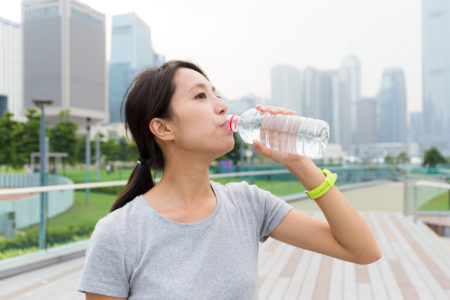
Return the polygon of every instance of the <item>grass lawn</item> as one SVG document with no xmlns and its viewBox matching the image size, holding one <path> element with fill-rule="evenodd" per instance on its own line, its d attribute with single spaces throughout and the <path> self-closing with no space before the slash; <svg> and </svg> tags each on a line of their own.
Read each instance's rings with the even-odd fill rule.
<svg viewBox="0 0 450 300">
<path fill-rule="evenodd" d="M 445 192 L 432 198 L 428 201 L 419 207 L 419 210 L 424 211 L 449 211 L 450 209 L 449 196 L 449 192 Z"/>
<path fill-rule="evenodd" d="M 48 225 L 49 227 L 66 226 L 79 223 L 95 223 L 109 212 L 110 208 L 117 197 L 117 196 L 112 194 L 96 193 L 91 190 L 90 197 L 90 203 L 86 205 L 86 195 L 85 191 L 76 191 L 75 194 L 74 205 L 66 212 L 49 220 Z"/>
<path fill-rule="evenodd" d="M 47 220 L 47 228 L 67 227 L 67 226 L 79 224 L 95 224 L 99 219 L 107 214 L 112 204 L 116 198 L 116 196 L 111 194 L 98 193 L 90 191 L 90 203 L 86 205 L 86 195 L 85 191 L 76 191 L 74 197 L 74 205 L 67 211 L 55 217 Z M 21 234 L 31 232 L 39 227 L 39 225 L 34 225 L 21 230 L 17 230 L 17 234 Z"/>
<path fill-rule="evenodd" d="M 134 169 L 128 168 L 117 168 L 112 172 L 107 173 L 105 169 L 100 169 L 100 180 L 97 180 L 96 177 L 97 172 L 94 168 L 90 170 L 90 181 L 93 182 L 104 181 L 127 180 Z M 86 183 L 86 170 L 82 169 L 68 169 L 64 170 L 60 169 L 57 174 L 63 176 L 70 178 L 74 183 Z"/>
</svg>

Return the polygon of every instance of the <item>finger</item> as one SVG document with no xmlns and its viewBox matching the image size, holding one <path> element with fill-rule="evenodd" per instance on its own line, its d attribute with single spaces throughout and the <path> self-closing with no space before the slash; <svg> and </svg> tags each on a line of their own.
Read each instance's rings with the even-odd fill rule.
<svg viewBox="0 0 450 300">
<path fill-rule="evenodd" d="M 253 147 L 256 152 L 262 155 L 270 158 L 270 157 L 272 153 L 272 149 L 269 148 L 264 146 L 262 143 L 256 140 L 254 140 L 253 143 Z"/>
<path fill-rule="evenodd" d="M 287 115 L 296 115 L 296 112 L 292 110 L 285 110 L 283 113 Z"/>
<path fill-rule="evenodd" d="M 258 111 L 259 110 L 261 112 L 266 113 L 264 112 L 269 112 L 271 107 L 272 106 L 265 105 L 261 105 L 256 107 Z"/>
<path fill-rule="evenodd" d="M 281 107 L 274 107 L 270 108 L 270 113 L 275 114 L 281 114 L 283 113 L 285 109 Z"/>
</svg>

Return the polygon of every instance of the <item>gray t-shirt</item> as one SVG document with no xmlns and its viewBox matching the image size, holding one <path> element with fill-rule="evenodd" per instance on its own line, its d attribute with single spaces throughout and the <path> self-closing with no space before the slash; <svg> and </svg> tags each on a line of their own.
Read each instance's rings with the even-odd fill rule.
<svg viewBox="0 0 450 300">
<path fill-rule="evenodd" d="M 258 295 L 257 269 L 259 241 L 263 242 L 278 225 L 292 207 L 272 194 L 246 182 L 221 184 L 210 181 L 218 202 L 216 208 L 209 216 L 198 222 L 185 224 L 169 220 L 158 213 L 140 196 L 101 219 L 97 224 L 91 237 L 86 256 L 86 262 L 78 290 L 117 297 L 127 297 L 131 299 L 257 299 Z"/>
</svg>

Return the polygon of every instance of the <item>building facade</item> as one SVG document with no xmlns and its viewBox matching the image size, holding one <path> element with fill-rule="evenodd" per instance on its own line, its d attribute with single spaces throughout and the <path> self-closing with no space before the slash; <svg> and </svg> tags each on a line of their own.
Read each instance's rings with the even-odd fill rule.
<svg viewBox="0 0 450 300">
<path fill-rule="evenodd" d="M 403 70 L 396 68 L 391 68 L 383 71 L 380 91 L 377 96 L 378 112 L 378 134 L 380 143 L 407 143 L 407 106 L 405 80 Z"/>
<path fill-rule="evenodd" d="M 130 13 L 113 16 L 112 20 L 111 58 L 109 72 L 109 80 L 110 84 L 109 93 L 109 113 L 110 117 L 109 122 L 113 123 L 125 120 L 120 114 L 120 109 L 123 98 L 129 85 L 137 74 L 146 68 L 161 65 L 164 61 L 163 57 L 155 53 L 152 47 L 150 29 L 148 25 L 144 22 L 134 13 Z"/>
<path fill-rule="evenodd" d="M 377 104 L 376 99 L 372 98 L 364 98 L 364 97 L 356 102 L 356 143 L 361 145 L 369 145 L 373 144 L 377 142 L 377 122 L 376 124 L 377 116 Z"/>
<path fill-rule="evenodd" d="M 421 143 L 423 139 L 423 127 L 424 129 L 423 120 L 423 113 L 421 112 L 413 112 L 409 114 L 409 133 L 410 141 L 415 142 Z"/>
<path fill-rule="evenodd" d="M 45 109 L 50 123 L 56 122 L 59 118 L 59 110 L 70 109 L 71 120 L 79 124 L 82 133 L 88 117 L 93 124 L 108 118 L 106 54 L 105 15 L 75 0 L 23 0 L 22 5 L 23 33 L 24 82 L 24 107 L 36 107 L 31 100 L 36 99 L 52 99 L 54 103 Z"/>
<path fill-rule="evenodd" d="M 14 22 L 6 19 L 0 18 L 0 116 L 3 116 L 4 112 L 9 110 L 13 115 L 13 119 L 22 121 L 24 112 L 23 109 L 22 84 L 22 58 L 21 31 L 20 24 Z"/>
<path fill-rule="evenodd" d="M 450 43 L 447 42 L 450 36 L 450 2 L 446 0 L 422 0 L 422 51 L 423 59 L 422 63 L 423 81 L 423 117 L 424 133 L 423 137 L 424 147 L 427 148 L 434 146 L 449 155 L 450 153 L 450 49 Z"/>
<path fill-rule="evenodd" d="M 272 68 L 271 73 L 271 99 L 269 104 L 277 106 L 281 106 L 290 109 L 294 110 L 298 115 L 302 115 L 301 98 L 301 87 L 300 89 L 301 74 L 300 70 L 295 67 L 288 65 L 279 65 Z"/>
<path fill-rule="evenodd" d="M 339 93 L 339 138 L 338 143 L 342 145 L 343 149 L 348 152 L 351 151 L 352 147 L 356 140 L 356 102 L 361 96 L 361 64 L 358 58 L 354 55 L 348 55 L 343 60 L 338 71 L 338 75 L 339 81 L 338 85 Z"/>
</svg>

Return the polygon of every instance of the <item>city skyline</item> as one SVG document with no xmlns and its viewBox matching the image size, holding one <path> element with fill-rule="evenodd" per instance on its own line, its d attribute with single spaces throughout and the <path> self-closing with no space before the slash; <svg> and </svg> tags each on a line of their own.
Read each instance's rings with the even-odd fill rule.
<svg viewBox="0 0 450 300">
<path fill-rule="evenodd" d="M 421 52 L 420 1 L 380 1 L 376 3 L 361 3 L 349 0 L 336 3 L 324 0 L 313 3 L 295 3 L 291 1 L 247 1 L 237 10 L 233 8 L 238 2 L 214 3 L 198 0 L 187 3 L 171 1 L 155 1 L 149 4 L 132 0 L 122 3 L 93 0 L 81 1 L 107 15 L 107 45 L 110 45 L 110 28 L 112 15 L 134 11 L 150 26 L 155 51 L 166 56 L 167 60 L 176 58 L 192 60 L 200 65 L 206 72 L 217 88 L 229 99 L 240 98 L 248 94 L 255 94 L 261 98 L 270 98 L 270 70 L 273 66 L 285 63 L 301 69 L 312 67 L 324 70 L 337 68 L 342 58 L 353 52 L 361 61 L 362 69 L 362 96 L 375 97 L 380 85 L 383 69 L 396 66 L 404 69 L 407 88 L 408 112 L 421 111 L 422 107 L 421 76 Z M 20 14 L 20 1 L 14 0 L 1 4 L 1 16 L 16 22 L 22 22 Z M 409 14 L 404 14 L 404 7 L 408 7 Z M 177 10 L 172 9 L 176 3 Z"/>
</svg>

